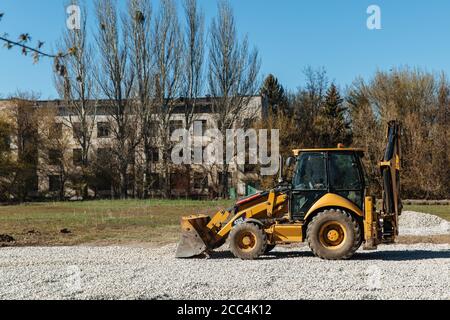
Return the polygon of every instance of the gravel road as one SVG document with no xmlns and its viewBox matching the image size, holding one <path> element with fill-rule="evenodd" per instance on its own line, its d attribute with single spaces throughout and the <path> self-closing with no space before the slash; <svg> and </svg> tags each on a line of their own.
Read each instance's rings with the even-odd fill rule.
<svg viewBox="0 0 450 320">
<path fill-rule="evenodd" d="M 178 260 L 174 258 L 175 244 L 160 248 L 116 247 L 68 247 L 0 248 L 0 299 L 314 299 L 450 299 L 450 245 L 417 244 L 407 245 L 380 246 L 378 251 L 369 252 L 359 251 L 350 261 L 323 261 L 313 256 L 307 247 L 277 248 L 270 254 L 256 261 L 243 261 L 233 258 L 228 251 L 216 252 L 211 259 Z"/>
</svg>

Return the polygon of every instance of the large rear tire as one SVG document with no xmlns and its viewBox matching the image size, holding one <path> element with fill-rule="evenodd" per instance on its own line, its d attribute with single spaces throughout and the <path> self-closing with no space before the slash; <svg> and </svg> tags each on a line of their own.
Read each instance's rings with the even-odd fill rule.
<svg viewBox="0 0 450 320">
<path fill-rule="evenodd" d="M 250 223 L 243 223 L 236 226 L 231 230 L 229 238 L 230 240 L 229 244 L 230 250 L 236 257 L 245 260 L 252 260 L 257 258 L 265 252 L 267 244 L 267 237 L 265 233 L 258 225 Z"/>
<path fill-rule="evenodd" d="M 313 253 L 318 257 L 328 260 L 338 260 L 349 259 L 354 254 L 361 244 L 362 235 L 360 225 L 351 215 L 344 211 L 339 209 L 329 209 L 318 213 L 309 224 L 307 230 L 307 241 Z"/>
</svg>

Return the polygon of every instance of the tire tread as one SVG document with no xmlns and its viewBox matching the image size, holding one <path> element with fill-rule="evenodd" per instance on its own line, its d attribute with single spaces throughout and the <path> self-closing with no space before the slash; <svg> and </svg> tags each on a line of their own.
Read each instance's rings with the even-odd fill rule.
<svg viewBox="0 0 450 320">
<path fill-rule="evenodd" d="M 361 245 L 361 237 L 362 239 L 361 229 L 359 223 L 354 219 L 352 215 L 345 211 L 340 209 L 327 209 L 317 214 L 311 221 L 308 226 L 307 233 L 307 242 L 310 248 L 314 254 L 318 257 L 322 259 L 329 260 L 346 260 L 352 257 Z M 328 215 L 334 213 L 338 213 L 343 215 L 349 221 L 351 225 L 355 236 L 353 245 L 347 253 L 340 257 L 328 257 L 320 253 L 320 250 L 316 249 L 317 243 L 313 240 L 314 238 L 312 232 L 312 226 L 317 223 L 324 216 Z"/>
</svg>

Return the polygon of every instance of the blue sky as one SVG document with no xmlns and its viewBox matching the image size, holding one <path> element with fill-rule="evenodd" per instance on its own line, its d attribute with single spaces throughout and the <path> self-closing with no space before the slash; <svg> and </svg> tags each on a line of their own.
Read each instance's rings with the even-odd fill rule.
<svg viewBox="0 0 450 320">
<path fill-rule="evenodd" d="M 231 0 L 240 34 L 248 34 L 250 42 L 258 48 L 262 61 L 261 75 L 275 74 L 286 88 L 293 90 L 304 83 L 302 71 L 308 64 L 314 67 L 325 67 L 331 79 L 336 81 L 341 87 L 349 85 L 358 75 L 368 79 L 377 69 L 388 70 L 393 67 L 407 65 L 437 72 L 442 70 L 450 72 L 450 1 L 442 0 L 417 1 L 359 0 Z M 42 40 L 46 42 L 45 48 L 51 51 L 65 26 L 65 0 L 0 0 L 0 12 L 5 12 L 5 16 L 0 24 L 0 34 L 6 32 L 15 37 L 22 32 L 30 32 L 34 40 Z M 5 97 L 19 89 L 40 92 L 42 98 L 57 98 L 53 84 L 52 62 L 44 59 L 37 65 L 33 65 L 31 58 L 21 56 L 17 49 L 9 51 L 0 47 L 0 96 Z M 368 30 L 366 26 L 367 6 L 375 4 L 381 8 L 382 30 Z M 216 0 L 198 0 L 205 12 L 208 24 L 216 12 Z M 125 4 L 125 0 L 118 1 Z"/>
</svg>

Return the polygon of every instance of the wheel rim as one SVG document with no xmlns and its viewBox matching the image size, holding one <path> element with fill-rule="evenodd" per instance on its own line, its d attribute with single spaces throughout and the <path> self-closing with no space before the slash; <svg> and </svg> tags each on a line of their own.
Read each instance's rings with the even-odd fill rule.
<svg viewBox="0 0 450 320">
<path fill-rule="evenodd" d="M 240 249 L 245 252 L 253 250 L 255 248 L 257 241 L 257 239 L 254 233 L 248 231 L 244 231 L 239 234 L 237 238 L 237 244 L 239 248 Z"/>
<path fill-rule="evenodd" d="M 335 221 L 331 221 L 326 223 L 321 226 L 319 233 L 319 240 L 323 246 L 329 249 L 337 249 L 341 247 L 344 243 L 347 237 L 346 229 L 345 229 L 344 225 L 339 222 Z"/>
</svg>

